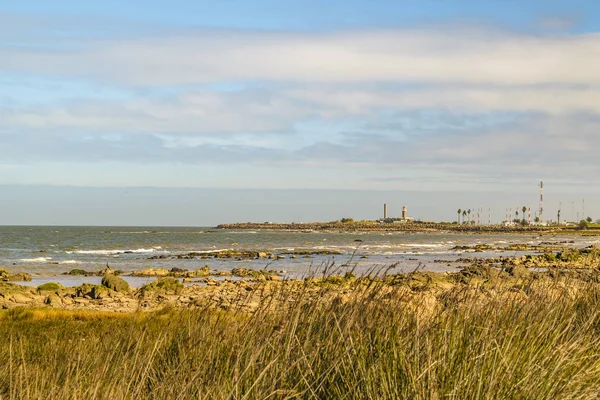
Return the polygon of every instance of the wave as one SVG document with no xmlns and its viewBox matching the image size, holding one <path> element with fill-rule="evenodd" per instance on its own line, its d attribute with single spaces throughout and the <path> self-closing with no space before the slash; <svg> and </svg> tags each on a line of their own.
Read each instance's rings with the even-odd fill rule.
<svg viewBox="0 0 600 400">
<path fill-rule="evenodd" d="M 57 264 L 78 264 L 81 262 L 74 260 L 64 260 L 66 261 L 61 261 Z"/>
<path fill-rule="evenodd" d="M 17 261 L 24 262 L 46 262 L 52 259 L 51 257 L 39 257 L 35 258 L 28 258 L 20 259 Z"/>
</svg>

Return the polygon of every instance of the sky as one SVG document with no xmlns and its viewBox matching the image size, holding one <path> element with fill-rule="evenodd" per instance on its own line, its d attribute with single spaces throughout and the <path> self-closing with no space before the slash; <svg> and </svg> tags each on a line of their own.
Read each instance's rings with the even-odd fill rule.
<svg viewBox="0 0 600 400">
<path fill-rule="evenodd" d="M 209 225 L 236 220 L 331 220 L 343 217 L 379 218 L 382 202 L 405 204 L 421 219 L 452 219 L 457 208 L 491 207 L 501 219 L 506 208 L 526 205 L 537 211 L 540 179 L 545 182 L 547 214 L 554 215 L 560 204 L 580 204 L 585 200 L 587 214 L 600 219 L 600 90 L 600 3 L 592 1 L 442 0 L 405 1 L 367 0 L 281 2 L 274 0 L 168 1 L 108 0 L 100 2 L 23 0 L 0 2 L 0 194 L 0 223 L 22 224 Z M 122 193 L 139 193 L 134 203 L 123 197 Z M 188 204 L 180 196 L 197 199 Z"/>
</svg>

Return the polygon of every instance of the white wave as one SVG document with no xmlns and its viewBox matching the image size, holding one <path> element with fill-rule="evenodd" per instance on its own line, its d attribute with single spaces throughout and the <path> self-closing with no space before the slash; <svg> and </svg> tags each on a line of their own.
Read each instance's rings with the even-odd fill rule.
<svg viewBox="0 0 600 400">
<path fill-rule="evenodd" d="M 60 261 L 59 264 L 77 264 L 81 262 L 74 260 L 66 260 L 64 261 Z"/>
<path fill-rule="evenodd" d="M 23 262 L 46 262 L 52 259 L 51 257 L 38 257 L 36 258 L 32 258 L 26 259 L 28 258 L 23 259 L 19 259 L 18 261 Z"/>
</svg>

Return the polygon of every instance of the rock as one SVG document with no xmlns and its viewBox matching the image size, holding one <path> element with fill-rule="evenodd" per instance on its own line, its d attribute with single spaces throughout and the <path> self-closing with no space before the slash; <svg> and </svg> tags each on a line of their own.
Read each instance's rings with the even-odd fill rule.
<svg viewBox="0 0 600 400">
<path fill-rule="evenodd" d="M 187 269 L 183 269 L 175 267 L 172 267 L 169 273 L 170 276 L 180 277 L 188 275 L 189 271 Z"/>
<path fill-rule="evenodd" d="M 210 275 L 210 267 L 207 265 L 205 265 L 205 266 L 199 269 L 198 269 L 194 272 L 194 276 L 197 277 L 205 277 Z"/>
<path fill-rule="evenodd" d="M 94 285 L 90 293 L 89 292 L 89 297 L 96 300 L 105 298 L 109 296 L 108 290 L 105 286 Z"/>
<path fill-rule="evenodd" d="M 162 268 L 151 268 L 143 270 L 131 272 L 131 276 L 153 277 L 159 277 L 168 276 L 170 272 L 166 269 Z"/>
<path fill-rule="evenodd" d="M 14 274 L 10 274 L 4 279 L 2 280 L 9 281 L 31 281 L 32 279 L 31 275 L 27 273 L 22 272 Z"/>
<path fill-rule="evenodd" d="M 88 284 L 87 283 L 79 286 L 75 288 L 75 296 L 78 298 L 96 299 L 100 299 L 108 296 L 108 290 L 105 286 Z"/>
<path fill-rule="evenodd" d="M 26 304 L 32 302 L 33 299 L 21 293 L 13 293 L 10 298 L 12 301 L 18 304 Z"/>
<path fill-rule="evenodd" d="M 93 276 L 97 274 L 95 272 L 91 272 L 80 269 L 73 269 L 68 272 L 64 273 L 64 275 L 77 276 Z"/>
<path fill-rule="evenodd" d="M 122 278 L 118 276 L 107 274 L 102 279 L 101 284 L 106 287 L 117 292 L 129 292 L 129 284 Z"/>
<path fill-rule="evenodd" d="M 158 294 L 162 294 L 169 293 L 180 294 L 183 288 L 183 284 L 175 278 L 171 277 L 164 277 L 158 279 L 152 283 L 144 285 L 139 289 L 139 293 L 142 295 L 149 293 L 154 292 Z"/>
<path fill-rule="evenodd" d="M 108 263 L 106 264 L 106 268 L 100 271 L 99 274 L 100 275 L 114 274 L 114 272 L 111 267 L 110 267 Z"/>
<path fill-rule="evenodd" d="M 61 289 L 62 287 L 59 283 L 53 282 L 48 282 L 37 287 L 37 290 L 40 291 L 55 291 Z"/>
<path fill-rule="evenodd" d="M 48 295 L 44 300 L 44 304 L 46 304 L 52 306 L 58 306 L 62 305 L 62 301 L 60 297 L 59 296 L 55 294 L 50 294 L 52 295 Z"/>
</svg>

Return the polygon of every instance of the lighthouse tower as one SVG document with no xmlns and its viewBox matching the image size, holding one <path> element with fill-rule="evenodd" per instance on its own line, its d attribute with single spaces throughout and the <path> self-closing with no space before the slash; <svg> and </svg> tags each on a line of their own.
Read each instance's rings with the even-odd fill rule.
<svg viewBox="0 0 600 400">
<path fill-rule="evenodd" d="M 407 208 L 405 204 L 402 209 L 402 218 L 403 220 L 407 220 Z"/>
</svg>

